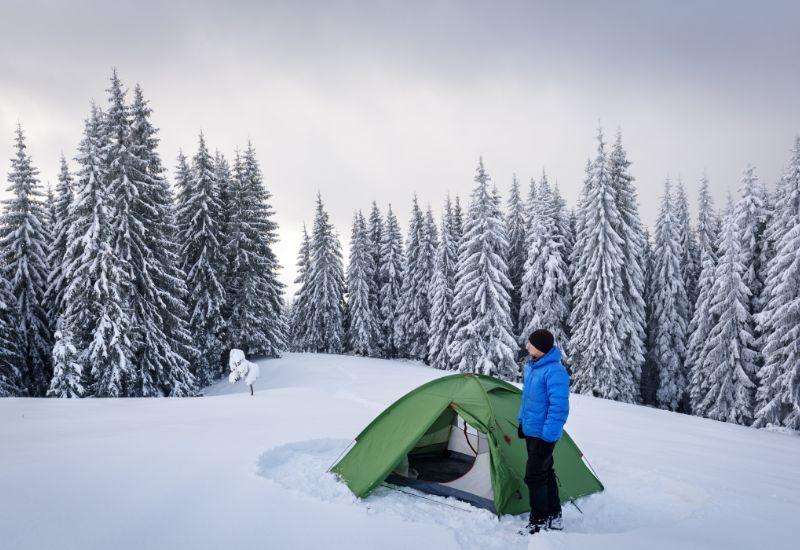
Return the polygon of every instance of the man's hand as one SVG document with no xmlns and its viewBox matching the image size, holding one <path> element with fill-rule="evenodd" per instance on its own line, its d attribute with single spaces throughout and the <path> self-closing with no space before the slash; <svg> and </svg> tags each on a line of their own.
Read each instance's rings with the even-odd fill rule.
<svg viewBox="0 0 800 550">
<path fill-rule="evenodd" d="M 525 439 L 526 437 L 522 429 L 522 424 L 521 422 L 518 426 L 517 433 L 519 439 Z"/>
</svg>

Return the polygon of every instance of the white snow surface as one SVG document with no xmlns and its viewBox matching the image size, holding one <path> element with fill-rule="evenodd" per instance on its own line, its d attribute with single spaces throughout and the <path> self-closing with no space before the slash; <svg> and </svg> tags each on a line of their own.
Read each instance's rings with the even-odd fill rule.
<svg viewBox="0 0 800 550">
<path fill-rule="evenodd" d="M 453 499 L 405 494 L 383 487 L 361 501 L 326 471 L 355 435 L 388 404 L 418 385 L 447 373 L 409 362 L 309 354 L 286 354 L 283 358 L 259 361 L 262 372 L 252 399 L 246 386 L 221 382 L 207 389 L 204 398 L 162 399 L 0 399 L 0 548 L 11 550 L 81 549 L 354 548 L 406 549 L 415 547 L 444 549 L 593 548 L 748 548 L 791 547 L 800 511 L 800 438 L 797 434 L 764 431 L 643 407 L 574 395 L 567 427 L 606 486 L 606 491 L 578 501 L 583 513 L 572 506 L 565 507 L 566 530 L 528 537 L 515 534 L 524 524 L 524 516 L 497 517 Z"/>
</svg>

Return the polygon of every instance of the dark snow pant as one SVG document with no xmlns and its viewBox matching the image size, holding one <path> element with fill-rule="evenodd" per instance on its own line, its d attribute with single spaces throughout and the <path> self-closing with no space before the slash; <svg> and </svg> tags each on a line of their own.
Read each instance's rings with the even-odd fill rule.
<svg viewBox="0 0 800 550">
<path fill-rule="evenodd" d="M 526 444 L 528 457 L 524 480 L 529 490 L 530 504 L 530 520 L 534 523 L 539 523 L 544 521 L 549 517 L 561 514 L 561 508 L 556 477 L 554 469 L 553 452 L 556 443 L 551 443 L 535 437 L 526 437 Z"/>
</svg>

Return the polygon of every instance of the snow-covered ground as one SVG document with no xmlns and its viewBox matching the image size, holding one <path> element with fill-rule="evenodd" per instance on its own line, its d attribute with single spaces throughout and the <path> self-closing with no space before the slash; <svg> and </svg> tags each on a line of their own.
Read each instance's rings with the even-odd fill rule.
<svg viewBox="0 0 800 550">
<path fill-rule="evenodd" d="M 511 549 L 528 547 L 529 539 L 515 534 L 524 517 L 500 518 L 457 501 L 431 497 L 425 499 L 382 488 L 361 502 L 325 471 L 356 434 L 389 403 L 416 386 L 445 373 L 407 362 L 306 354 L 287 354 L 283 359 L 262 361 L 254 398 L 245 384 L 218 383 L 199 399 L 0 399 L 0 549 L 77 549 L 360 548 L 452 548 Z M 568 428 L 606 486 L 606 492 L 579 501 L 583 514 L 570 505 L 565 510 L 566 532 L 541 534 L 530 539 L 530 548 L 787 548 L 795 544 L 800 507 L 800 436 L 745 428 L 673 413 L 573 395 Z"/>
</svg>

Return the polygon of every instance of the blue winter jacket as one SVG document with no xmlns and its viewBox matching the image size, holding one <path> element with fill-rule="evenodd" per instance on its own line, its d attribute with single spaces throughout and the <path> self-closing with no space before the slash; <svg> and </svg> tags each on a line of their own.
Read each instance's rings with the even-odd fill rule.
<svg viewBox="0 0 800 550">
<path fill-rule="evenodd" d="M 522 399 L 518 419 L 526 436 L 539 438 L 549 442 L 558 441 L 561 437 L 563 427 L 567 419 L 569 410 L 569 389 L 570 379 L 568 373 L 561 363 L 562 353 L 555 345 L 549 352 L 536 361 L 529 360 L 525 363 L 523 371 L 523 386 Z"/>
</svg>

